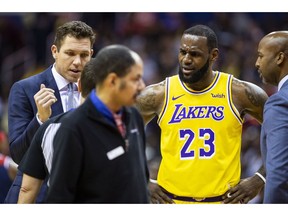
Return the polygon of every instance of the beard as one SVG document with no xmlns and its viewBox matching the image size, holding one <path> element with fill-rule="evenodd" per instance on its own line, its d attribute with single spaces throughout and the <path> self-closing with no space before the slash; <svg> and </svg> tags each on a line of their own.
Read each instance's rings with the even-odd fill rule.
<svg viewBox="0 0 288 216">
<path fill-rule="evenodd" d="M 202 79 L 208 72 L 209 64 L 209 59 L 208 59 L 204 66 L 198 70 L 194 72 L 187 77 L 184 76 L 181 66 L 180 65 L 178 73 L 181 81 L 187 84 L 192 84 L 196 83 Z"/>
<path fill-rule="evenodd" d="M 122 81 L 120 82 L 119 91 L 125 90 L 127 86 L 127 85 L 126 81 Z M 133 98 L 135 101 L 140 94 L 142 92 L 139 90 L 137 90 L 133 96 Z"/>
</svg>

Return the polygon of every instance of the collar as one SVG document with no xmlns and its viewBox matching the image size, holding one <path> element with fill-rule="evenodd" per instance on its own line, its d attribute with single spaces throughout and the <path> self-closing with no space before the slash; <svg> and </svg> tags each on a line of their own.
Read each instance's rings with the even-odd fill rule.
<svg viewBox="0 0 288 216">
<path fill-rule="evenodd" d="M 285 76 L 285 77 L 281 79 L 278 85 L 278 91 L 280 91 L 280 90 L 283 85 L 288 79 L 288 75 Z"/>
<path fill-rule="evenodd" d="M 59 91 L 65 89 L 66 89 L 67 84 L 68 86 L 69 81 L 68 81 L 56 71 L 55 64 L 56 63 L 54 63 L 51 70 L 52 70 L 52 74 L 55 80 Z M 77 86 L 78 89 L 78 84 L 77 82 L 75 83 Z"/>
<path fill-rule="evenodd" d="M 95 108 L 107 119 L 111 122 L 114 123 L 114 118 L 113 114 L 109 108 L 102 102 L 96 94 L 96 90 L 94 88 L 89 95 L 89 96 Z M 117 114 L 122 114 L 123 110 L 123 107 L 120 112 Z"/>
</svg>

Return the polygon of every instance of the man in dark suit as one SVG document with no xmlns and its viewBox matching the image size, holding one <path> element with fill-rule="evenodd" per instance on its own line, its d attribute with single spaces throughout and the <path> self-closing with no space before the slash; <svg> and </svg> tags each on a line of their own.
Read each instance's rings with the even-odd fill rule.
<svg viewBox="0 0 288 216">
<path fill-rule="evenodd" d="M 288 116 L 288 37 L 288 31 L 274 31 L 263 37 L 258 46 L 258 57 L 256 62 L 256 66 L 262 79 L 263 83 L 271 84 L 278 87 L 278 92 L 270 96 L 264 107 L 264 119 L 261 132 L 261 152 L 266 170 L 266 182 L 264 192 L 264 203 L 288 203 Z"/>
<path fill-rule="evenodd" d="M 55 63 L 41 73 L 23 80 L 14 83 L 10 91 L 8 102 L 8 131 L 11 156 L 14 161 L 19 164 L 23 156 L 28 148 L 35 133 L 39 126 L 51 117 L 67 111 L 67 85 L 70 83 L 76 83 L 86 63 L 91 59 L 93 52 L 93 45 L 95 41 L 95 34 L 90 26 L 80 21 L 72 21 L 64 24 L 57 29 L 54 42 L 51 48 L 51 50 Z M 8 203 L 17 203 L 19 191 L 22 179 L 22 173 L 18 172 L 14 182 L 10 189 L 5 202 Z M 73 102 L 76 108 L 79 103 L 80 96 L 75 86 Z M 43 199 L 40 194 L 36 202 L 41 202 Z"/>
<path fill-rule="evenodd" d="M 65 118 L 68 117 L 70 112 L 68 111 L 56 116 L 51 118 L 41 125 L 35 134 L 33 138 L 29 148 L 20 163 L 18 168 L 23 174 L 23 178 L 18 200 L 18 203 L 35 203 L 38 193 L 44 180 L 49 177 L 52 162 L 53 154 L 53 139 L 58 127 Z M 98 71 L 94 71 L 89 65 L 93 63 L 91 59 L 85 66 L 81 74 L 81 77 L 78 81 L 78 89 L 81 94 L 81 99 L 80 103 L 83 103 L 90 93 L 95 87 L 95 83 L 94 78 L 98 75 Z M 47 186 L 49 186 L 48 181 L 47 182 Z"/>
<path fill-rule="evenodd" d="M 137 97 L 145 86 L 142 78 L 143 74 L 143 63 L 139 55 L 124 46 L 118 45 L 112 45 L 102 49 L 87 65 L 97 72 L 95 79 L 96 88 L 90 94 L 84 103 L 72 112 L 62 122 L 53 140 L 54 150 L 46 202 L 51 203 L 149 203 L 148 190 L 147 186 L 149 177 L 145 152 L 145 131 L 142 117 L 133 105 Z"/>
</svg>

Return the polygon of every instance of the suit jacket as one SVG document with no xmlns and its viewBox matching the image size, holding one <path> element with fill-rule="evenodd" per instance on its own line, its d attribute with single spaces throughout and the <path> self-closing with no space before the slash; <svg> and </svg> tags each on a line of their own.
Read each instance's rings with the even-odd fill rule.
<svg viewBox="0 0 288 216">
<path fill-rule="evenodd" d="M 145 152 L 145 139 L 144 124 L 142 118 L 136 109 L 131 107 L 124 110 L 124 120 L 128 137 L 124 140 L 115 124 L 109 122 L 96 108 L 89 97 L 82 105 L 71 113 L 68 118 L 64 119 L 54 138 L 54 154 L 47 195 L 47 203 L 149 203 L 147 186 L 149 177 Z M 126 144 L 128 144 L 128 148 L 126 151 Z"/>
<path fill-rule="evenodd" d="M 262 125 L 261 134 L 261 152 L 263 160 L 266 170 L 266 182 L 264 190 L 264 203 L 288 203 L 288 81 L 286 81 L 279 91 L 270 97 L 267 101 L 264 107 L 264 120 Z"/>
<path fill-rule="evenodd" d="M 37 108 L 34 99 L 34 95 L 40 90 L 40 86 L 43 82 L 47 88 L 51 88 L 55 90 L 55 95 L 57 99 L 56 103 L 52 105 L 52 117 L 63 112 L 63 109 L 59 92 L 57 87 L 56 82 L 52 74 L 51 66 L 41 73 L 19 81 L 14 83 L 11 88 L 8 100 L 8 133 L 10 149 L 11 157 L 18 165 L 27 150 L 36 131 L 40 126 L 36 118 Z"/>
<path fill-rule="evenodd" d="M 47 88 L 51 88 L 55 90 L 55 95 L 58 101 L 51 106 L 52 112 L 51 117 L 64 112 L 62 105 L 59 91 L 55 80 L 52 74 L 52 65 L 44 71 L 38 74 L 22 80 L 15 82 L 11 88 L 8 100 L 8 134 L 10 149 L 10 153 L 13 160 L 18 164 L 19 164 L 28 148 L 29 147 L 33 137 L 40 125 L 36 119 L 37 107 L 34 100 L 34 95 L 40 90 L 40 86 L 43 82 Z M 6 198 L 5 203 L 16 203 L 18 199 L 19 192 L 22 181 L 22 172 L 18 171 L 15 179 L 10 189 Z"/>
</svg>

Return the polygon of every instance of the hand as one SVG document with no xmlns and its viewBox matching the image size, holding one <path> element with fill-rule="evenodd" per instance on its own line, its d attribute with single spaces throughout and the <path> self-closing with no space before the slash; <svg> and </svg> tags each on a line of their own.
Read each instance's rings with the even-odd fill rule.
<svg viewBox="0 0 288 216">
<path fill-rule="evenodd" d="M 46 88 L 44 84 L 41 84 L 40 89 L 34 96 L 34 98 L 37 108 L 38 112 L 37 112 L 39 119 L 41 122 L 45 122 L 51 116 L 52 112 L 51 107 L 57 100 L 56 96 L 54 94 L 55 91 L 54 90 L 50 88 Z"/>
<path fill-rule="evenodd" d="M 151 203 L 156 204 L 172 204 L 175 202 L 167 196 L 162 190 L 158 184 L 156 183 L 149 182 L 148 187 L 150 193 L 150 197 Z"/>
<path fill-rule="evenodd" d="M 226 203 L 242 203 L 246 204 L 247 203 L 251 200 L 260 192 L 264 185 L 264 181 L 257 176 L 255 174 L 254 176 L 246 178 L 247 179 L 240 180 L 239 184 L 232 188 L 228 190 L 226 194 L 223 197 L 223 202 Z"/>
</svg>

